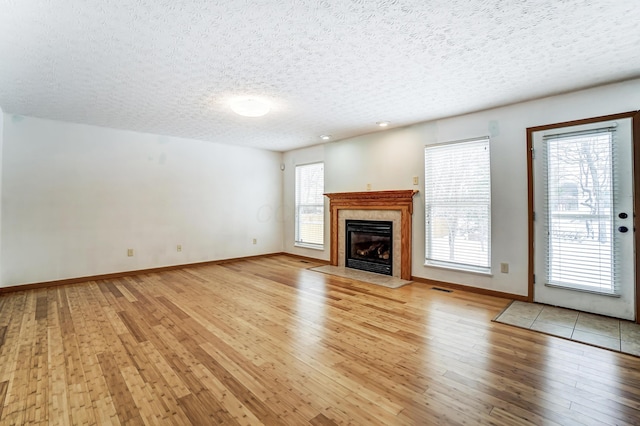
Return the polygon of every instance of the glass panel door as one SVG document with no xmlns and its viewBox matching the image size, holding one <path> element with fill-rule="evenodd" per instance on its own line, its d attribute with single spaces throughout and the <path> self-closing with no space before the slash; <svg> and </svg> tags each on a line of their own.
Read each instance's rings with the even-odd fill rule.
<svg viewBox="0 0 640 426">
<path fill-rule="evenodd" d="M 534 300 L 538 302 L 626 319 L 634 319 L 635 313 L 633 206 L 633 187 L 631 118 L 612 121 L 533 132 L 534 161 L 534 206 L 536 215 L 534 223 L 534 267 L 535 271 Z"/>
</svg>

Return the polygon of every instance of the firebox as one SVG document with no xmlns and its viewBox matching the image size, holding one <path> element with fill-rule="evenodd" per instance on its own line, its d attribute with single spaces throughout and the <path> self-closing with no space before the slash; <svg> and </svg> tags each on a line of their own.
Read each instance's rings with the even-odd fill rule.
<svg viewBox="0 0 640 426">
<path fill-rule="evenodd" d="M 346 229 L 345 250 L 346 255 L 345 266 L 351 268 L 388 275 L 392 275 L 392 221 L 379 221 L 345 220 Z"/>
</svg>

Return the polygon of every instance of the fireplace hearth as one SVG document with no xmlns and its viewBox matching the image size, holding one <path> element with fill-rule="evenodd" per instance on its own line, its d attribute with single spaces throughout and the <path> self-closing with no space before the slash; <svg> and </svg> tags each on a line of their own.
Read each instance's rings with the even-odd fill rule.
<svg viewBox="0 0 640 426">
<path fill-rule="evenodd" d="M 387 275 L 392 275 L 393 257 L 393 245 L 392 241 L 393 233 L 393 223 L 389 221 L 351 220 L 346 220 L 345 225 L 346 234 L 345 237 L 346 246 L 345 255 L 345 267 L 352 268 Z"/>
</svg>

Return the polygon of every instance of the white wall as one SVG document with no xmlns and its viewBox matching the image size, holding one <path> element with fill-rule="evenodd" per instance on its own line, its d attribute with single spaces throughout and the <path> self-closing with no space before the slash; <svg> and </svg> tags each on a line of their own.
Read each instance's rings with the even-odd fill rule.
<svg viewBox="0 0 640 426">
<path fill-rule="evenodd" d="M 330 231 L 328 226 L 325 226 L 324 240 L 325 242 L 323 250 L 312 249 L 294 246 L 295 232 L 295 226 L 294 222 L 295 218 L 294 210 L 295 206 L 295 166 L 324 161 L 324 146 L 318 145 L 311 147 L 290 151 L 285 153 L 283 157 L 283 164 L 285 165 L 283 185 L 283 203 L 281 214 L 287 226 L 284 227 L 283 238 L 283 243 L 285 252 L 324 260 L 329 260 L 330 256 L 329 245 Z M 325 225 L 328 224 L 329 219 L 328 202 L 325 198 Z M 327 172 L 325 163 L 325 181 Z"/>
<path fill-rule="evenodd" d="M 1 287 L 76 277 L 278 252 L 282 251 L 282 222 L 277 213 L 282 203 L 282 154 L 194 140 L 125 131 L 18 116 L 5 115 L 1 216 L 2 266 Z M 127 257 L 127 248 L 134 248 L 134 257 Z M 182 252 L 177 252 L 177 244 L 182 244 Z"/>
<path fill-rule="evenodd" d="M 324 150 L 305 151 L 305 162 L 325 161 L 325 192 L 364 191 L 370 182 L 372 190 L 416 189 L 421 191 L 414 199 L 412 276 L 526 296 L 528 289 L 528 230 L 526 128 L 536 126 L 640 109 L 640 79 L 626 82 L 445 119 L 420 124 L 405 128 L 393 129 L 324 145 Z M 492 192 L 492 263 L 493 277 L 424 266 L 424 145 L 491 135 Z M 499 272 L 500 262 L 510 263 L 510 271 L 507 275 Z M 293 229 L 292 218 L 285 215 L 285 230 Z M 292 191 L 291 179 L 285 181 L 285 194 Z M 290 251 L 289 241 L 290 235 L 285 232 L 285 250 Z M 420 185 L 416 187 L 412 184 L 412 176 L 419 176 Z M 308 256 L 326 259 L 325 253 L 315 256 L 309 251 Z M 290 158 L 291 153 L 286 153 L 284 158 Z"/>
</svg>

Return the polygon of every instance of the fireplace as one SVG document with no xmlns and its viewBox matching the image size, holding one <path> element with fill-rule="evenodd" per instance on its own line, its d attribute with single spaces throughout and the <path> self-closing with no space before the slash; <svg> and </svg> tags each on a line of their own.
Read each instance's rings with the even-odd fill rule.
<svg viewBox="0 0 640 426">
<path fill-rule="evenodd" d="M 393 234 L 393 223 L 389 221 L 353 220 L 346 220 L 345 223 L 346 232 L 345 237 L 345 266 L 351 268 L 387 275 L 392 275 L 393 257 L 393 244 L 392 240 Z"/>
<path fill-rule="evenodd" d="M 418 191 L 414 190 L 393 190 L 391 191 L 379 191 L 332 193 L 325 194 L 330 200 L 331 219 L 330 264 L 334 266 L 346 267 L 347 248 L 346 243 L 346 220 L 383 221 L 392 221 L 392 253 L 390 253 L 391 276 L 407 280 L 411 280 L 411 244 L 412 228 L 413 198 Z"/>
</svg>

